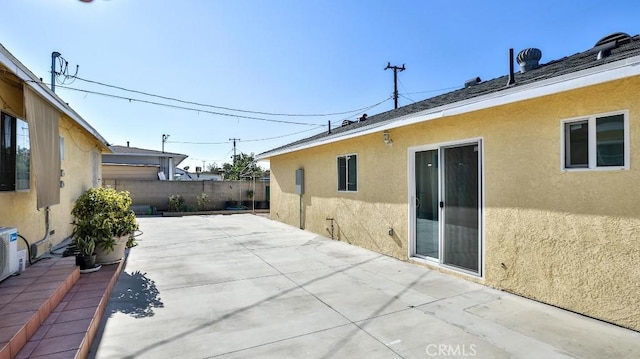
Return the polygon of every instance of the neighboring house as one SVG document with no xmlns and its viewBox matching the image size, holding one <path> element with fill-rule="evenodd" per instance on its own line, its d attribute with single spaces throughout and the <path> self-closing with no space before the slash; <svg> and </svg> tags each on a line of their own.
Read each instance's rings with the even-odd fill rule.
<svg viewBox="0 0 640 359">
<path fill-rule="evenodd" d="M 126 146 L 110 146 L 112 153 L 103 155 L 102 163 L 103 179 L 108 180 L 174 180 L 175 168 L 189 156 L 182 154 L 165 152 L 132 147 Z"/>
<path fill-rule="evenodd" d="M 0 103 L 2 110 L 0 121 L 0 226 L 14 227 L 31 243 L 38 242 L 44 245 L 37 247 L 37 255 L 42 254 L 54 245 L 71 235 L 73 218 L 70 213 L 76 199 L 88 188 L 101 185 L 101 153 L 109 151 L 103 137 L 7 50 L 0 45 Z M 21 241 L 20 246 L 25 247 Z"/>
<path fill-rule="evenodd" d="M 220 174 L 216 174 L 208 172 L 188 172 L 188 166 L 186 166 L 185 169 L 175 168 L 174 178 L 175 180 L 186 181 L 201 181 L 205 180 L 210 181 L 222 181 L 224 177 Z"/>
<path fill-rule="evenodd" d="M 640 88 L 640 37 L 617 33 L 600 40 L 593 49 L 538 66 L 541 52 L 531 48 L 518 53 L 521 72 L 483 82 L 478 79 L 466 82 L 465 87 L 262 153 L 258 159 L 271 161 L 271 218 L 404 260 L 419 263 L 438 270 L 640 331 Z"/>
</svg>

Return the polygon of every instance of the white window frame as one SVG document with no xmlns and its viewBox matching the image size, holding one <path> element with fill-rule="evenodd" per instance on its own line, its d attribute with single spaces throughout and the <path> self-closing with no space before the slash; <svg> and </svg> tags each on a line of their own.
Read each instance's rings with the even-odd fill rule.
<svg viewBox="0 0 640 359">
<path fill-rule="evenodd" d="M 609 112 L 571 118 L 561 120 L 560 133 L 561 138 L 560 165 L 562 171 L 572 172 L 575 171 L 597 171 L 628 170 L 630 167 L 630 144 L 629 121 L 629 110 L 622 110 L 620 111 Z M 623 115 L 624 143 L 624 166 L 598 166 L 596 152 L 597 152 L 596 123 L 596 119 L 616 115 Z M 566 125 L 575 122 L 580 122 L 585 120 L 588 125 L 588 167 L 567 167 L 566 158 L 566 135 L 565 131 Z"/>
<path fill-rule="evenodd" d="M 11 124 L 12 131 L 16 131 L 14 136 L 13 132 L 10 136 L 14 146 L 15 147 L 14 160 L 12 167 L 10 168 L 13 173 L 13 188 L 0 191 L 0 193 L 13 192 L 30 192 L 31 188 L 31 181 L 33 177 L 31 162 L 32 155 L 30 139 L 29 135 L 31 130 L 29 127 L 29 123 L 24 119 L 2 110 L 0 116 L 4 117 L 6 115 L 9 120 L 15 121 L 15 126 Z M 27 170 L 28 177 L 26 182 L 20 182 L 19 177 L 20 172 L 19 170 L 20 162 L 19 164 L 20 149 L 25 147 L 19 145 L 19 135 L 25 135 L 19 130 L 18 126 L 26 126 L 26 144 L 28 147 L 28 155 L 29 157 L 26 170 Z M 0 118 L 0 125 L 2 122 L 2 118 Z"/>
<path fill-rule="evenodd" d="M 336 156 L 336 187 L 338 192 L 345 193 L 357 193 L 359 189 L 358 180 L 359 172 L 359 168 L 358 153 L 351 153 L 349 154 L 344 154 Z M 349 164 L 348 157 L 355 156 L 356 158 L 356 179 L 355 177 L 356 190 L 349 190 Z M 346 174 L 345 172 L 346 180 L 346 190 L 340 190 L 340 175 L 338 165 L 338 161 L 341 157 L 346 159 Z"/>
<path fill-rule="evenodd" d="M 60 135 L 59 137 L 60 143 L 60 160 L 63 161 L 64 161 L 64 157 L 65 151 L 64 145 L 65 141 L 64 142 L 64 137 Z"/>
</svg>

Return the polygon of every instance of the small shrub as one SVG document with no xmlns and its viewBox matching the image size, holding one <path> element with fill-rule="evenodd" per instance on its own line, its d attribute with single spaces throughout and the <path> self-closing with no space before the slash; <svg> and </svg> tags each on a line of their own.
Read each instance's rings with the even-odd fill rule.
<svg viewBox="0 0 640 359">
<path fill-rule="evenodd" d="M 168 207 L 169 211 L 175 212 L 179 212 L 187 210 L 186 209 L 185 201 L 184 199 L 181 195 L 177 194 L 178 195 L 171 195 L 168 200 Z"/>
<path fill-rule="evenodd" d="M 209 202 L 209 199 L 207 194 L 203 192 L 197 196 L 196 197 L 196 209 L 200 211 L 205 210 Z"/>
</svg>

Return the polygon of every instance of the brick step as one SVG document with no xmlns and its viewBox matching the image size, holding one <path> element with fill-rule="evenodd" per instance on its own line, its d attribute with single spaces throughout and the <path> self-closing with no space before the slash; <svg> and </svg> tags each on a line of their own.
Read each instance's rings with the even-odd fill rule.
<svg viewBox="0 0 640 359">
<path fill-rule="evenodd" d="M 19 276 L 10 278 L 0 284 L 0 354 L 0 359 L 29 358 L 86 358 L 94 338 L 111 293 L 123 264 L 104 266 L 97 272 L 81 274 L 75 264 L 75 257 L 51 259 L 39 262 L 29 267 Z M 40 305 L 29 298 L 42 297 Z"/>
</svg>

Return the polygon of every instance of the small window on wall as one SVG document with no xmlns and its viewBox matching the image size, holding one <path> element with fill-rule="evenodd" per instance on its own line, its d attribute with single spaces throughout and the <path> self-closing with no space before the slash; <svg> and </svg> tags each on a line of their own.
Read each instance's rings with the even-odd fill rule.
<svg viewBox="0 0 640 359">
<path fill-rule="evenodd" d="M 28 123 L 5 113 L 2 113 L 0 119 L 0 191 L 24 191 L 29 190 L 30 184 L 30 152 L 29 129 Z"/>
<path fill-rule="evenodd" d="M 63 161 L 64 159 L 64 137 L 60 136 L 59 135 L 60 144 L 59 142 L 60 150 L 60 160 Z"/>
<path fill-rule="evenodd" d="M 598 115 L 576 120 L 568 120 L 563 122 L 564 151 L 563 160 L 563 168 L 568 170 L 575 169 L 623 169 L 628 168 L 629 160 L 629 148 L 628 117 L 626 113 Z"/>
<path fill-rule="evenodd" d="M 338 185 L 338 191 L 353 192 L 357 191 L 357 154 L 349 154 L 351 155 L 339 156 L 337 159 Z"/>
</svg>

